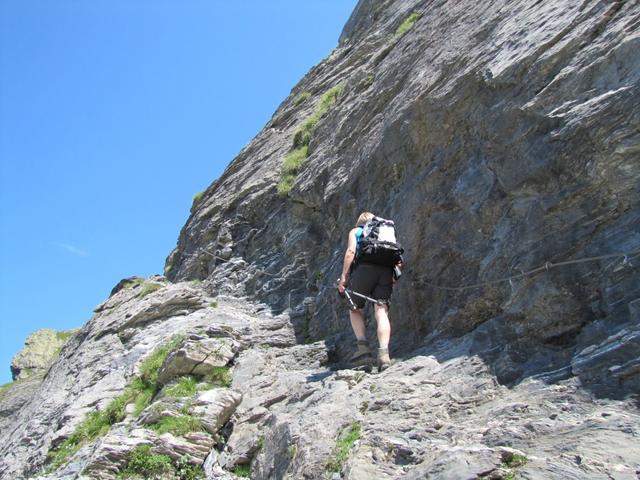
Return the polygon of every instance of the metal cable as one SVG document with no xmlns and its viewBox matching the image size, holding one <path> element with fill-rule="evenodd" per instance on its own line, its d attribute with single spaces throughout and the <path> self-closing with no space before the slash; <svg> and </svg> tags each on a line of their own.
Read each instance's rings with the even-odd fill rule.
<svg viewBox="0 0 640 480">
<path fill-rule="evenodd" d="M 547 271 L 553 268 L 569 265 L 602 260 L 610 258 L 616 258 L 623 257 L 626 264 L 629 258 L 640 255 L 640 250 L 637 250 L 629 252 L 604 255 L 584 258 L 554 263 L 548 262 L 541 266 L 528 271 L 502 278 L 479 283 L 462 286 L 448 286 L 440 285 L 424 280 L 425 275 L 414 280 L 411 280 L 411 283 L 419 283 L 439 289 L 451 291 L 461 291 L 469 289 L 473 289 L 495 284 L 507 282 L 529 276 L 543 271 Z"/>
</svg>

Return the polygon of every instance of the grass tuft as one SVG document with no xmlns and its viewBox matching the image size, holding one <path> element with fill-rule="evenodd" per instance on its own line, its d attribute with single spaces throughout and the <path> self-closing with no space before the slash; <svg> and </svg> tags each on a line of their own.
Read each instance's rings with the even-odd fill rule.
<svg viewBox="0 0 640 480">
<path fill-rule="evenodd" d="M 173 465 L 171 459 L 168 455 L 152 453 L 151 445 L 140 445 L 130 452 L 128 456 L 125 468 L 118 476 L 118 478 L 128 478 L 140 476 L 144 478 L 155 478 L 174 471 Z"/>
<path fill-rule="evenodd" d="M 197 418 L 190 415 L 181 415 L 173 418 L 172 416 L 163 417 L 157 422 L 150 425 L 150 428 L 159 434 L 170 433 L 177 436 L 182 436 L 188 433 L 198 431 L 202 431 L 203 427 L 201 421 Z"/>
<path fill-rule="evenodd" d="M 166 390 L 166 395 L 173 398 L 188 397 L 195 395 L 197 391 L 197 380 L 193 377 L 189 376 L 185 376 L 180 378 L 178 382 L 174 385 Z"/>
<path fill-rule="evenodd" d="M 304 145 L 299 148 L 291 152 L 285 159 L 282 166 L 281 175 L 281 179 L 277 187 L 278 193 L 283 196 L 286 196 L 292 188 L 295 177 L 300 167 L 308 155 L 308 145 Z"/>
<path fill-rule="evenodd" d="M 158 373 L 168 355 L 177 348 L 184 338 L 184 335 L 176 335 L 169 342 L 155 349 L 153 353 L 143 361 L 140 367 L 140 378 L 145 384 L 155 386 L 157 385 Z"/>
<path fill-rule="evenodd" d="M 293 150 L 285 157 L 281 171 L 281 178 L 278 184 L 277 189 L 278 194 L 285 197 L 291 190 L 300 166 L 309 155 L 309 151 L 308 147 L 314 130 L 320 119 L 337 100 L 344 88 L 344 84 L 339 84 L 328 90 L 320 99 L 313 114 L 305 120 L 301 127 L 295 133 L 293 139 Z"/>
<path fill-rule="evenodd" d="M 251 469 L 249 464 L 244 464 L 240 465 L 237 465 L 231 469 L 231 472 L 235 474 L 236 476 L 244 478 L 249 478 Z"/>
<path fill-rule="evenodd" d="M 207 381 L 214 386 L 219 387 L 230 387 L 232 382 L 229 367 L 213 367 L 211 371 L 207 377 Z"/>
<path fill-rule="evenodd" d="M 138 298 L 143 298 L 151 293 L 160 289 L 164 287 L 164 285 L 157 283 L 154 282 L 144 283 L 141 290 L 138 294 Z"/>
<path fill-rule="evenodd" d="M 126 408 L 128 404 L 134 403 L 134 415 L 139 415 L 150 403 L 153 397 L 158 390 L 157 380 L 158 372 L 167 356 L 182 340 L 183 336 L 176 336 L 166 344 L 159 347 L 146 359 L 142 363 L 140 370 L 142 375 L 134 378 L 121 395 L 113 399 L 104 410 L 89 413 L 83 422 L 76 428 L 72 434 L 59 445 L 48 452 L 47 457 L 47 465 L 45 471 L 52 472 L 61 466 L 84 445 L 107 433 L 111 426 L 122 421 L 126 416 Z"/>
<path fill-rule="evenodd" d="M 201 466 L 191 464 L 186 456 L 181 457 L 178 461 L 172 461 L 168 455 L 162 454 L 154 454 L 150 445 L 139 445 L 128 454 L 125 468 L 117 475 L 117 479 L 158 479 L 169 478 L 179 480 L 195 480 L 204 478 L 204 473 Z"/>
<path fill-rule="evenodd" d="M 525 455 L 515 453 L 502 461 L 504 467 L 511 468 L 517 468 L 523 466 L 527 463 L 528 459 Z"/>
<path fill-rule="evenodd" d="M 397 29 L 394 34 L 394 38 L 400 38 L 410 30 L 422 15 L 421 12 L 413 11 L 402 23 Z"/>
<path fill-rule="evenodd" d="M 345 428 L 338 437 L 333 453 L 327 464 L 327 471 L 338 473 L 341 471 L 350 451 L 353 447 L 356 441 L 360 438 L 361 430 L 361 425 L 357 422 L 353 422 L 350 426 Z"/>
<path fill-rule="evenodd" d="M 310 98 L 311 94 L 309 91 L 305 91 L 296 96 L 296 97 L 294 101 L 294 105 L 297 106 L 303 103 L 308 99 Z"/>
</svg>

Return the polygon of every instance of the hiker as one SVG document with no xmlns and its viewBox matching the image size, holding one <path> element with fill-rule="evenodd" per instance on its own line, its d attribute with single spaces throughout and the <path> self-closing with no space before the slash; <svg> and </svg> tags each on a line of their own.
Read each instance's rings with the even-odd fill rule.
<svg viewBox="0 0 640 480">
<path fill-rule="evenodd" d="M 378 351 L 377 365 L 379 373 L 390 366 L 389 345 L 391 330 L 388 314 L 394 279 L 394 269 L 401 265 L 402 248 L 395 241 L 395 232 L 393 228 L 393 222 L 376 217 L 371 212 L 363 212 L 359 217 L 354 228 L 348 233 L 348 243 L 344 258 L 342 273 L 337 286 L 340 295 L 346 295 L 351 304 L 350 317 L 351 326 L 357 339 L 357 349 L 350 360 L 353 367 L 361 366 L 370 368 L 373 361 L 372 354 L 366 338 L 364 307 L 367 300 L 374 301 L 374 315 L 377 323 Z M 392 232 L 392 242 L 378 242 L 378 231 L 390 228 Z M 371 254 L 371 250 L 363 245 L 368 237 L 376 237 L 368 244 L 375 243 L 376 253 L 382 253 L 382 257 Z M 385 244 L 381 249 L 387 248 L 387 244 L 391 244 L 394 251 L 381 251 L 378 244 Z M 398 275 L 400 270 L 395 270 Z"/>
</svg>

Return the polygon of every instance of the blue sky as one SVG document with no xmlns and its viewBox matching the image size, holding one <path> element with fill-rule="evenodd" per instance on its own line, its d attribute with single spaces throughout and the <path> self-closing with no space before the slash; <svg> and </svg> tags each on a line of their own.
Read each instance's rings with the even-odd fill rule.
<svg viewBox="0 0 640 480">
<path fill-rule="evenodd" d="M 0 279 L 0 384 L 10 381 L 9 362 L 31 332 L 43 327 L 66 329 L 83 325 L 120 279 L 132 275 L 146 276 L 162 272 L 165 258 L 175 245 L 181 227 L 186 221 L 194 194 L 206 188 L 263 126 L 300 78 L 335 47 L 341 30 L 357 2 L 353 0 L 253 0 L 231 1 L 201 0 L 0 0 Z"/>
</svg>

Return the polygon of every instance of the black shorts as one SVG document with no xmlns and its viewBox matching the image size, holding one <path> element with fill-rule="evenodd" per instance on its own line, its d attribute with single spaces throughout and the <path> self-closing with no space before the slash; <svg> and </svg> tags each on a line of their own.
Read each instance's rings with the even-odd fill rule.
<svg viewBox="0 0 640 480">
<path fill-rule="evenodd" d="M 349 284 L 349 288 L 355 292 L 368 296 L 376 300 L 380 300 L 388 304 L 391 298 L 393 283 L 393 268 L 367 263 L 361 263 L 356 265 L 350 276 Z M 366 300 L 360 297 L 354 295 L 352 299 L 356 305 L 358 309 L 364 308 Z"/>
</svg>

